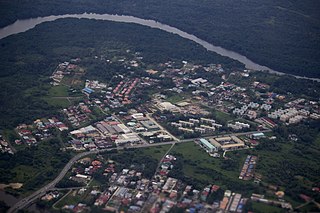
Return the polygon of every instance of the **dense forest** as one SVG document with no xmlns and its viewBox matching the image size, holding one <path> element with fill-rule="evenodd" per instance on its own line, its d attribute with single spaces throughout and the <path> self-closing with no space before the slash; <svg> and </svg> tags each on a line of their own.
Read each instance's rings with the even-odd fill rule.
<svg viewBox="0 0 320 213">
<path fill-rule="evenodd" d="M 65 19 L 49 23 L 43 24 L 28 32 L 16 35 L 0 40 L 0 71 L 0 83 L 2 87 L 0 91 L 0 129 L 12 127 L 23 122 L 30 122 L 34 119 L 40 116 L 52 115 L 56 109 L 45 102 L 42 97 L 48 93 L 49 77 L 58 63 L 78 57 L 93 57 L 100 54 L 107 49 L 118 49 L 124 52 L 128 49 L 135 51 L 141 52 L 144 57 L 143 62 L 149 64 L 166 62 L 169 60 L 190 60 L 201 63 L 222 63 L 229 67 L 244 67 L 239 62 L 218 55 L 210 52 L 190 41 L 183 39 L 178 36 L 161 31 L 137 25 L 88 20 L 69 19 Z M 94 74 L 104 76 L 106 71 L 110 75 L 109 71 L 102 68 L 97 67 Z"/>
<path fill-rule="evenodd" d="M 64 0 L 50 1 L 36 0 L 31 3 L 27 0 L 0 1 L 0 26 L 5 26 L 19 19 L 57 14 L 92 12 L 132 15 L 144 18 L 154 19 L 193 34 L 207 41 L 241 53 L 256 62 L 270 67 L 276 70 L 303 76 L 316 77 L 320 76 L 318 69 L 320 62 L 320 2 L 316 0 L 296 1 L 287 0 L 253 1 L 218 0 L 214 1 L 178 0 L 174 1 L 134 0 L 115 1 L 93 0 L 88 1 L 78 0 Z"/>
</svg>

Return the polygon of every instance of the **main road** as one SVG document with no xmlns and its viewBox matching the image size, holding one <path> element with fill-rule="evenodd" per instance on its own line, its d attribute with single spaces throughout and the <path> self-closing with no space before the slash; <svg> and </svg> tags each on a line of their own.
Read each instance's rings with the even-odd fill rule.
<svg viewBox="0 0 320 213">
<path fill-rule="evenodd" d="M 65 166 L 59 174 L 54 180 L 33 193 L 27 197 L 19 201 L 11 207 L 8 211 L 8 213 L 11 213 L 16 212 L 20 209 L 22 209 L 30 205 L 42 196 L 46 194 L 48 190 L 49 191 L 52 190 L 58 182 L 62 180 L 63 178 L 71 168 L 74 163 L 78 160 L 88 155 L 101 153 L 104 152 L 115 150 L 122 150 L 125 148 L 138 148 L 151 147 L 172 144 L 190 142 L 201 138 L 194 138 L 192 139 L 187 139 L 176 141 L 165 142 L 150 144 L 137 145 L 133 146 L 119 147 L 104 149 L 98 150 L 94 150 L 80 153 L 74 156 Z M 216 135 L 213 137 L 224 136 L 232 136 L 230 135 L 238 136 L 251 134 L 259 132 L 269 132 L 272 130 L 264 130 L 262 131 L 256 131 L 240 133 L 228 134 L 220 135 Z M 204 138 L 209 138 L 209 136 L 207 137 Z"/>
</svg>

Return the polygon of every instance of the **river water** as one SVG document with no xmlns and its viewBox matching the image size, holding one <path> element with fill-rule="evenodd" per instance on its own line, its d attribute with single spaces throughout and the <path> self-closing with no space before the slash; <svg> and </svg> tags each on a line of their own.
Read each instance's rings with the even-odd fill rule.
<svg viewBox="0 0 320 213">
<path fill-rule="evenodd" d="M 18 20 L 14 23 L 5 27 L 0 29 L 0 39 L 4 38 L 8 36 L 27 31 L 33 28 L 37 25 L 43 23 L 65 18 L 76 18 L 81 19 L 81 18 L 98 20 L 115 21 L 113 22 L 132 23 L 139 24 L 141 25 L 159 29 L 167 32 L 179 35 L 179 36 L 193 41 L 207 49 L 207 50 L 212 51 L 220 55 L 228 57 L 238 61 L 244 64 L 247 69 L 260 70 L 266 70 L 272 73 L 281 75 L 285 73 L 273 70 L 265 66 L 255 63 L 249 59 L 245 56 L 218 46 L 211 44 L 193 35 L 180 30 L 174 27 L 152 20 L 143 19 L 131 16 L 121 15 L 102 14 L 88 13 L 84 13 L 82 14 L 77 14 L 55 15 L 43 17 L 34 18 L 22 20 Z M 320 81 L 320 79 L 314 78 L 309 78 L 298 76 L 294 77 L 309 79 L 313 80 Z"/>
<path fill-rule="evenodd" d="M 18 202 L 18 199 L 12 195 L 7 193 L 3 190 L 0 190 L 0 200 L 4 202 L 9 206 L 11 206 L 17 202 Z"/>
<path fill-rule="evenodd" d="M 259 65 L 253 62 L 244 56 L 232 51 L 227 50 L 221 47 L 215 46 L 205 41 L 200 39 L 193 35 L 187 33 L 176 28 L 158 22 L 153 20 L 147 20 L 130 16 L 119 15 L 101 14 L 103 15 L 98 14 L 88 13 L 82 14 L 72 14 L 52 16 L 34 18 L 30 19 L 16 21 L 15 23 L 4 28 L 0 29 L 0 39 L 15 34 L 26 31 L 33 28 L 40 23 L 52 21 L 59 19 L 66 18 L 82 18 L 99 20 L 103 20 L 119 22 L 126 23 L 133 23 L 154 28 L 160 29 L 167 32 L 176 34 L 182 37 L 193 41 L 199 44 L 207 49 L 207 50 L 215 52 L 219 54 L 239 61 L 244 64 L 248 69 L 261 70 L 267 70 L 274 71 L 267 67 Z"/>
<path fill-rule="evenodd" d="M 6 202 L 6 205 L 11 207 L 12 206 L 19 201 L 19 199 L 10 194 L 5 192 L 4 190 L 0 190 L 0 200 L 4 202 L 5 204 Z M 30 206 L 29 205 L 28 209 L 30 212 L 39 213 L 43 212 L 48 213 L 48 212 L 42 209 L 36 208 L 38 207 L 34 204 Z"/>
</svg>

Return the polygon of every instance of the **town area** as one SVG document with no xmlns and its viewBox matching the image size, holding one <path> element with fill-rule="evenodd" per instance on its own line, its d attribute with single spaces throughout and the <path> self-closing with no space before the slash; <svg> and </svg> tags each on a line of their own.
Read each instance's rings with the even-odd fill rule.
<svg viewBox="0 0 320 213">
<path fill-rule="evenodd" d="M 53 138 L 57 138 L 61 150 L 72 154 L 73 158 L 55 180 L 32 195 L 22 200 L 11 209 L 13 211 L 27 207 L 34 203 L 40 208 L 47 209 L 54 212 L 161 212 L 246 212 L 264 208 L 273 212 L 294 211 L 309 205 L 320 206 L 313 197 L 319 192 L 319 183 L 309 180 L 308 185 L 309 194 L 286 193 L 286 187 L 276 182 L 265 167 L 270 160 L 265 157 L 263 148 L 276 150 L 278 137 L 277 129 L 302 124 L 306 122 L 317 122 L 320 118 L 319 100 L 305 96 L 300 96 L 277 89 L 265 82 L 261 82 L 261 75 L 266 75 L 253 70 L 241 70 L 226 68 L 221 64 L 196 64 L 185 61 L 170 61 L 147 68 L 143 64 L 143 56 L 139 53 L 133 53 L 128 59 L 123 57 L 108 59 L 102 56 L 96 56 L 90 59 L 96 63 L 117 64 L 128 71 L 127 73 L 115 73 L 107 79 L 94 78 L 87 74 L 85 60 L 78 58 L 59 63 L 52 72 L 50 86 L 59 95 L 51 98 L 61 101 L 61 109 L 55 114 L 18 125 L 13 131 L 15 135 L 14 139 L 0 136 L 0 146 L 2 153 L 13 155 L 22 148 L 35 149 Z M 290 133 L 286 139 L 293 144 L 299 140 L 299 133 Z M 300 203 L 293 199 L 292 195 L 298 196 Z M 129 70 L 139 69 L 139 75 Z"/>
</svg>

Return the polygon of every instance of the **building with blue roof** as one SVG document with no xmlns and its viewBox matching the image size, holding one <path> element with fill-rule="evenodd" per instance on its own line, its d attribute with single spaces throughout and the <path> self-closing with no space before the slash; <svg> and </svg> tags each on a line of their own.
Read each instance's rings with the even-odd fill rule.
<svg viewBox="0 0 320 213">
<path fill-rule="evenodd" d="M 201 138 L 200 141 L 201 146 L 205 148 L 208 152 L 212 152 L 217 150 L 215 146 L 210 143 L 210 142 L 205 139 Z"/>
<path fill-rule="evenodd" d="M 94 90 L 90 88 L 86 87 L 82 90 L 82 91 L 88 94 L 90 94 L 94 92 Z"/>
</svg>

